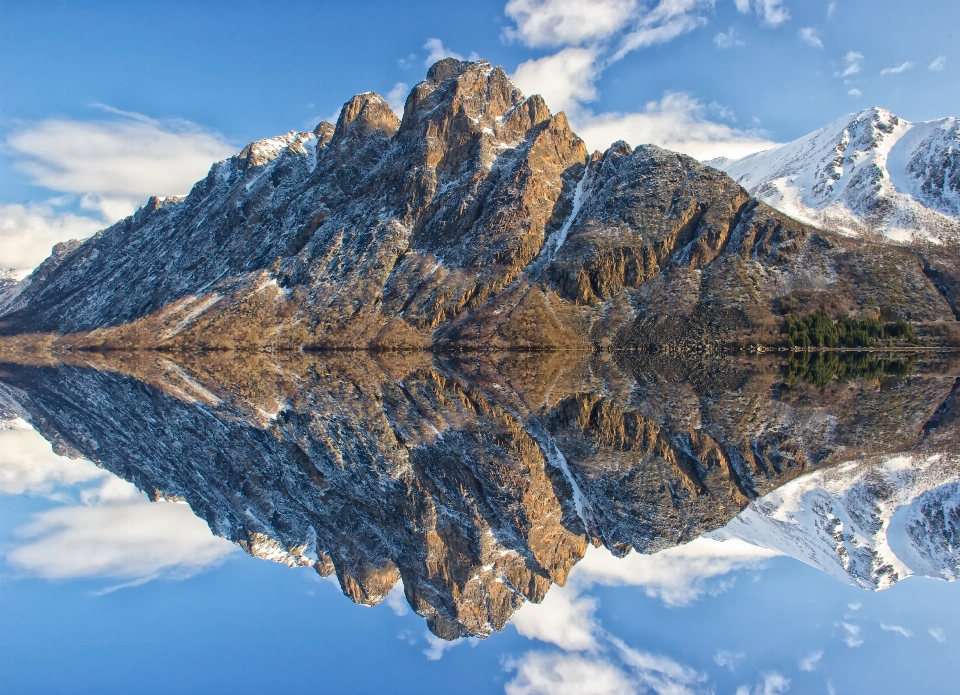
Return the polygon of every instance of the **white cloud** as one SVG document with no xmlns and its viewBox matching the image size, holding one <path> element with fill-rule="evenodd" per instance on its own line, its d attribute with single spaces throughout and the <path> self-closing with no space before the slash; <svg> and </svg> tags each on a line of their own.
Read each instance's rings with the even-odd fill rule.
<svg viewBox="0 0 960 695">
<path fill-rule="evenodd" d="M 55 191 L 82 195 L 84 208 L 100 212 L 105 220 L 112 221 L 131 213 L 151 195 L 167 196 L 187 193 L 196 181 L 205 176 L 212 163 L 233 153 L 234 149 L 217 134 L 205 131 L 193 124 L 183 121 L 159 122 L 141 115 L 109 108 L 105 109 L 123 117 L 115 121 L 77 121 L 49 119 L 21 128 L 8 137 L 7 146 L 18 160 L 17 167 L 29 176 L 33 184 Z"/>
<path fill-rule="evenodd" d="M 812 653 L 803 658 L 800 662 L 799 667 L 801 671 L 810 672 L 815 671 L 822 657 L 824 652 L 821 650 Z"/>
<path fill-rule="evenodd" d="M 942 643 L 946 643 L 946 638 L 945 631 L 941 628 L 937 627 L 929 628 L 928 632 L 937 642 Z"/>
<path fill-rule="evenodd" d="M 211 533 L 205 522 L 195 516 L 188 505 L 166 502 L 152 503 L 130 483 L 111 477 L 97 490 L 82 495 L 83 505 L 57 507 L 34 515 L 31 522 L 17 531 L 17 536 L 23 541 L 7 553 L 7 561 L 21 570 L 47 579 L 84 578 L 108 578 L 136 585 L 162 576 L 185 577 L 217 564 L 236 549 L 232 543 Z"/>
<path fill-rule="evenodd" d="M 715 43 L 719 49 L 726 49 L 734 47 L 741 47 L 745 45 L 745 42 L 740 38 L 738 33 L 734 27 L 730 27 L 727 32 L 720 32 L 715 35 L 714 40 Z"/>
<path fill-rule="evenodd" d="M 880 75 L 884 76 L 892 74 L 899 74 L 904 72 L 910 69 L 914 66 L 914 63 L 910 61 L 907 61 L 902 64 L 898 66 L 894 67 L 884 68 L 880 71 Z"/>
<path fill-rule="evenodd" d="M 607 38 L 622 29 L 631 19 L 636 9 L 636 0 L 593 0 L 587 3 L 580 0 L 510 0 L 505 7 L 505 14 L 515 21 L 517 29 L 507 29 L 506 36 L 515 38 L 532 47 L 574 45 Z"/>
<path fill-rule="evenodd" d="M 520 659 L 507 663 L 507 668 L 517 675 L 505 685 L 506 695 L 634 695 L 637 691 L 626 675 L 614 665 L 606 661 L 572 654 L 556 654 L 537 652 L 530 652 Z"/>
<path fill-rule="evenodd" d="M 388 104 L 395 113 L 401 118 L 403 114 L 406 98 L 409 92 L 409 87 L 407 83 L 401 82 L 397 82 L 388 93 L 386 99 Z"/>
<path fill-rule="evenodd" d="M 864 641 L 861 636 L 862 629 L 858 626 L 844 622 L 841 624 L 846 634 L 844 640 L 848 647 L 853 648 L 861 646 Z"/>
<path fill-rule="evenodd" d="M 843 71 L 837 74 L 842 77 L 847 77 L 861 72 L 862 68 L 862 62 L 864 58 L 863 54 L 850 50 L 844 58 L 845 67 Z"/>
<path fill-rule="evenodd" d="M 742 130 L 706 119 L 706 106 L 688 94 L 675 92 L 666 94 L 659 102 L 649 102 L 643 112 L 632 113 L 580 114 L 573 119 L 576 132 L 584 139 L 590 149 L 606 149 L 611 143 L 622 139 L 633 145 L 652 144 L 684 153 L 704 161 L 721 156 L 737 158 L 778 145 L 756 131 Z"/>
<path fill-rule="evenodd" d="M 745 657 L 745 653 L 736 653 L 725 650 L 719 650 L 714 657 L 714 661 L 718 666 L 727 668 L 732 673 L 737 667 L 740 661 Z"/>
<path fill-rule="evenodd" d="M 735 0 L 735 4 L 738 11 L 745 14 L 750 12 L 750 0 Z"/>
<path fill-rule="evenodd" d="M 893 625 L 889 624 L 881 623 L 881 629 L 885 631 L 894 632 L 898 633 L 905 637 L 909 638 L 913 636 L 913 632 L 904 627 L 897 625 Z"/>
<path fill-rule="evenodd" d="M 837 4 L 835 1 L 831 1 L 828 6 L 827 13 L 827 18 L 832 19 L 835 13 Z"/>
<path fill-rule="evenodd" d="M 862 91 L 856 88 L 852 88 L 846 93 L 850 96 L 858 97 L 862 95 Z"/>
<path fill-rule="evenodd" d="M 15 269 L 19 275 L 24 275 L 50 255 L 51 249 L 56 243 L 73 239 L 83 239 L 104 227 L 104 222 L 90 217 L 57 211 L 54 202 L 38 205 L 0 204 L 0 268 Z"/>
<path fill-rule="evenodd" d="M 813 47 L 822 49 L 824 45 L 822 41 L 819 37 L 816 29 L 812 27 L 805 27 L 800 29 L 799 34 L 800 37 L 804 42 Z"/>
<path fill-rule="evenodd" d="M 91 462 L 83 459 L 72 459 L 55 454 L 49 442 L 22 420 L 18 419 L 8 424 L 8 428 L 0 430 L 0 494 L 14 495 L 25 494 L 49 494 L 55 487 L 68 486 L 92 481 L 109 475 Z"/>
<path fill-rule="evenodd" d="M 847 606 L 849 610 L 854 611 L 858 611 L 862 606 L 863 605 L 859 602 L 854 602 L 856 603 L 851 603 Z"/>
<path fill-rule="evenodd" d="M 26 268 L 35 266 L 47 255 L 53 243 L 83 237 L 130 214 L 151 195 L 167 196 L 187 193 L 196 181 L 205 176 L 212 163 L 231 155 L 235 150 L 220 135 L 206 131 L 191 123 L 180 120 L 161 122 L 136 113 L 126 112 L 104 105 L 95 105 L 118 118 L 110 121 L 83 121 L 48 119 L 19 127 L 6 140 L 6 146 L 16 161 L 15 166 L 27 176 L 32 184 L 72 197 L 51 200 L 41 205 L 4 205 L 0 211 L 0 233 L 3 239 L 0 267 Z M 56 207 L 78 199 L 81 210 L 91 211 L 95 217 L 61 212 Z"/>
<path fill-rule="evenodd" d="M 571 111 L 577 108 L 579 104 L 594 100 L 597 96 L 594 82 L 598 75 L 597 56 L 595 49 L 570 47 L 552 55 L 527 61 L 519 65 L 512 77 L 516 85 L 526 94 L 541 94 L 553 112 Z"/>
<path fill-rule="evenodd" d="M 569 584 L 564 587 L 552 587 L 541 604 L 525 603 L 513 616 L 510 621 L 520 634 L 526 637 L 552 643 L 568 651 L 592 649 L 597 645 L 594 635 L 597 625 L 592 617 L 597 605 L 593 598 L 577 598 L 577 587 Z"/>
<path fill-rule="evenodd" d="M 429 38 L 422 47 L 430 52 L 424 62 L 427 67 L 444 58 L 448 57 L 463 60 L 463 56 L 444 46 L 442 42 L 439 38 Z"/>
<path fill-rule="evenodd" d="M 942 71 L 946 65 L 946 61 L 947 57 L 945 55 L 941 55 L 928 65 L 928 70 L 933 71 Z"/>
</svg>

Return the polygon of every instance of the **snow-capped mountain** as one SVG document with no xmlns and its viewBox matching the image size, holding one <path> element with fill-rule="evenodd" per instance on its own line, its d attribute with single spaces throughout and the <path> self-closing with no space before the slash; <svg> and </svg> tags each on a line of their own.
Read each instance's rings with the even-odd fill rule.
<svg viewBox="0 0 960 695">
<path fill-rule="evenodd" d="M 726 172 L 760 200 L 802 222 L 853 235 L 878 234 L 898 242 L 960 240 L 960 119 L 952 117 L 912 124 L 884 109 L 870 108 L 842 118 L 817 131 L 785 145 L 735 160 L 717 159 L 708 163 Z"/>
<path fill-rule="evenodd" d="M 960 460 L 954 452 L 922 456 L 899 456 L 882 460 L 852 462 L 817 471 L 782 486 L 751 505 L 722 530 L 707 535 L 720 540 L 738 539 L 789 555 L 849 583 L 872 590 L 882 590 L 911 575 L 954 581 L 960 577 Z"/>
</svg>

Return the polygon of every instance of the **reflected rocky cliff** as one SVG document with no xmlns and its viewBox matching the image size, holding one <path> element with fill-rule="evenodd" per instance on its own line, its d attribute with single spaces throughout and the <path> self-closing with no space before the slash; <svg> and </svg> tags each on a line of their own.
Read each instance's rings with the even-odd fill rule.
<svg viewBox="0 0 960 695">
<path fill-rule="evenodd" d="M 954 579 L 960 566 L 959 366 L 948 358 L 856 354 L 744 355 L 700 361 L 654 354 L 551 352 L 439 355 L 427 353 L 228 353 L 86 352 L 55 355 L 36 353 L 0 365 L 0 405 L 4 417 L 22 416 L 52 442 L 58 452 L 88 458 L 146 491 L 153 498 L 183 499 L 218 534 L 239 544 L 251 555 L 336 575 L 345 594 L 358 603 L 376 604 L 401 580 L 408 601 L 439 637 L 484 636 L 501 629 L 525 600 L 541 602 L 552 584 L 562 584 L 589 544 L 603 545 L 617 555 L 657 552 L 713 531 L 815 558 L 867 588 L 881 588 L 914 571 Z M 891 561 L 877 535 L 896 526 L 901 549 Z M 906 478 L 888 465 L 894 455 L 917 463 Z M 798 510 L 810 512 L 806 521 L 786 517 Z M 898 504 L 910 508 L 891 523 Z"/>
</svg>

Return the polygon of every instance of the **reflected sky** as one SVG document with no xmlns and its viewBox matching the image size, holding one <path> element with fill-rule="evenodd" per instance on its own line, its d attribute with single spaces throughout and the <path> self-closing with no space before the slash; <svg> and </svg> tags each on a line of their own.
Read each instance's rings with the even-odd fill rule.
<svg viewBox="0 0 960 695">
<path fill-rule="evenodd" d="M 216 534 L 176 496 L 151 500 L 130 483 L 84 459 L 62 456 L 21 418 L 8 418 L 0 435 L 0 683 L 10 693 L 88 692 L 501 693 L 765 693 L 950 692 L 960 650 L 960 604 L 957 583 L 908 574 L 956 577 L 956 548 L 937 546 L 939 536 L 951 540 L 950 515 L 957 515 L 958 466 L 950 455 L 887 455 L 817 468 L 777 486 L 720 528 L 652 554 L 631 552 L 622 557 L 590 544 L 563 586 L 552 586 L 540 604 L 524 602 L 502 631 L 485 638 L 439 639 L 410 607 L 399 583 L 374 607 L 348 601 L 335 574 L 322 578 L 312 567 L 291 567 L 286 555 L 252 557 Z M 904 545 L 907 536 L 928 539 L 928 549 Z M 842 521 L 839 543 L 829 544 L 837 531 L 823 520 Z M 813 509 L 828 510 L 811 522 L 803 517 Z M 919 537 L 903 530 L 927 523 Z"/>
</svg>

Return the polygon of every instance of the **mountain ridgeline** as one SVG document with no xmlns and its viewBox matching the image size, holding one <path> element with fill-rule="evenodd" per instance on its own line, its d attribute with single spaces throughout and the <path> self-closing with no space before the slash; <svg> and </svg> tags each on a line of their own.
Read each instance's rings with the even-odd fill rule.
<svg viewBox="0 0 960 695">
<path fill-rule="evenodd" d="M 722 345 L 785 344 L 785 317 L 824 310 L 834 319 L 909 321 L 922 344 L 955 343 L 960 335 L 956 266 L 907 247 L 825 231 L 797 221 L 757 200 L 723 172 L 659 147 L 619 144 L 591 155 L 561 113 L 553 115 L 539 96 L 524 97 L 501 68 L 486 63 L 443 59 L 410 92 L 400 121 L 382 98 L 369 92 L 347 101 L 336 123 L 252 143 L 236 156 L 216 164 L 185 198 L 153 199 L 135 214 L 85 241 L 62 244 L 25 281 L 5 286 L 0 297 L 0 335 L 24 335 L 71 347 L 248 349 L 294 347 L 404 349 L 617 349 L 712 351 Z"/>
</svg>

